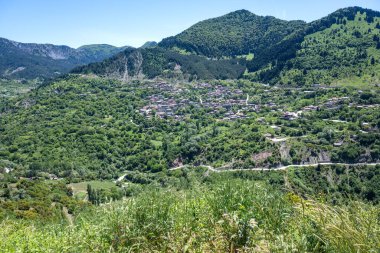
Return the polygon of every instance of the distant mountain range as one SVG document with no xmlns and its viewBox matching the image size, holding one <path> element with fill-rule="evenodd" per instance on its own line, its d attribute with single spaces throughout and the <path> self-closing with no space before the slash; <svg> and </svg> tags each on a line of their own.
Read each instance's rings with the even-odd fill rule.
<svg viewBox="0 0 380 253">
<path fill-rule="evenodd" d="M 0 38 L 0 77 L 13 79 L 22 78 L 31 79 L 40 77 L 45 78 L 51 78 L 68 72 L 73 68 L 77 66 L 99 61 L 106 59 L 117 53 L 129 48 L 128 46 L 122 47 L 116 47 L 104 44 L 83 46 L 76 49 L 66 46 L 60 46 L 48 44 L 22 43 Z"/>
<path fill-rule="evenodd" d="M 83 73 L 128 80 L 139 78 L 152 78 L 158 76 L 189 79 L 234 79 L 243 77 L 254 81 L 292 85 L 322 83 L 326 84 L 337 83 L 380 83 L 380 12 L 358 7 L 349 7 L 337 11 L 321 19 L 308 23 L 301 21 L 286 21 L 271 17 L 258 16 L 246 10 L 239 10 L 223 16 L 199 22 L 188 29 L 175 36 L 164 39 L 160 43 L 148 42 L 139 48 L 116 48 L 104 45 L 95 45 L 72 49 L 62 46 L 22 44 L 5 40 L 1 41 L 0 52 L 6 51 L 8 55 L 4 54 L 0 58 L 1 74 L 11 76 L 36 76 L 40 74 L 53 76 L 55 72 L 65 73 L 71 68 L 77 66 L 72 73 Z M 90 62 L 98 62 L 87 65 L 82 65 Z M 100 62 L 103 58 L 112 57 Z"/>
</svg>

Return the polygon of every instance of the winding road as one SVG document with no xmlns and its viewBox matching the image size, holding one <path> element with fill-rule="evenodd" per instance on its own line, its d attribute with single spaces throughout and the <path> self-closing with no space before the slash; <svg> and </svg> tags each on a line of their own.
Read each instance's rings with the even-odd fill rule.
<svg viewBox="0 0 380 253">
<path fill-rule="evenodd" d="M 215 168 L 211 166 L 207 165 L 203 165 L 195 166 L 196 167 L 204 167 L 213 172 L 219 173 L 223 172 L 244 171 L 277 171 L 286 170 L 290 168 L 315 167 L 319 166 L 318 165 L 322 166 L 333 165 L 339 165 L 355 167 L 356 166 L 373 166 L 380 165 L 380 163 L 357 163 L 353 164 L 343 163 L 335 163 L 327 162 L 325 163 L 306 164 L 302 165 L 291 165 L 283 166 L 275 168 L 258 168 L 238 169 L 222 169 L 226 167 Z M 193 165 L 184 165 L 182 166 L 176 167 L 168 170 L 171 170 L 169 171 L 179 170 L 186 167 L 190 167 Z"/>
<path fill-rule="evenodd" d="M 283 166 L 275 168 L 259 168 L 237 169 L 224 169 L 228 167 L 227 166 L 223 166 L 218 168 L 214 168 L 213 166 L 207 165 L 200 165 L 196 166 L 190 165 L 183 165 L 173 168 L 169 169 L 169 171 L 181 170 L 181 169 L 189 167 L 202 167 L 206 168 L 210 171 L 217 173 L 229 172 L 240 171 L 282 171 L 286 170 L 290 168 L 316 167 L 319 165 L 322 166 L 335 165 L 352 166 L 350 167 L 363 166 L 373 166 L 380 165 L 380 161 L 379 163 L 357 163 L 353 164 L 345 163 L 336 163 L 326 162 L 324 163 L 307 164 L 299 165 L 291 165 Z M 125 177 L 128 173 L 121 175 L 118 179 L 114 181 L 114 183 L 121 182 Z"/>
</svg>

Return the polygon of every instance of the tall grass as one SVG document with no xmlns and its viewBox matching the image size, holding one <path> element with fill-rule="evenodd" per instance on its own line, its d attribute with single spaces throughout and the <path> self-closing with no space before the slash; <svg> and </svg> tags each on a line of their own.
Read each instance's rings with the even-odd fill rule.
<svg viewBox="0 0 380 253">
<path fill-rule="evenodd" d="M 138 196 L 92 209 L 76 217 L 74 225 L 62 224 L 39 225 L 34 223 L 17 220 L 5 220 L 1 222 L 0 239 L 0 248 L 2 252 L 378 252 L 380 235 L 379 208 L 355 202 L 349 207 L 334 207 L 314 202 L 305 202 L 294 196 L 285 195 L 262 184 L 244 180 L 234 179 L 220 182 L 183 191 L 150 189 L 143 192 Z"/>
</svg>

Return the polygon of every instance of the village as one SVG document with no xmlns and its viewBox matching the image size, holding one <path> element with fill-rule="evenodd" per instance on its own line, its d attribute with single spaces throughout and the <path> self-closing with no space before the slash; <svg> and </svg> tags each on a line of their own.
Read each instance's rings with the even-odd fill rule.
<svg viewBox="0 0 380 253">
<path fill-rule="evenodd" d="M 157 93 L 147 97 L 149 102 L 139 110 L 140 113 L 148 118 L 154 117 L 165 118 L 173 118 L 180 121 L 185 115 L 184 111 L 189 108 L 203 108 L 209 115 L 214 115 L 221 120 L 231 120 L 244 119 L 249 117 L 248 112 L 258 112 L 260 109 L 260 105 L 249 102 L 249 96 L 244 94 L 242 90 L 229 88 L 221 85 L 213 86 L 207 83 L 198 84 L 192 87 L 184 88 L 180 88 L 167 83 L 162 82 L 150 85 L 150 89 L 157 89 Z M 198 96 L 194 94 L 200 94 Z"/>
<path fill-rule="evenodd" d="M 201 83 L 189 86 L 176 85 L 165 82 L 156 82 L 146 84 L 142 88 L 152 91 L 150 95 L 146 97 L 147 103 L 137 111 L 147 118 L 157 117 L 163 119 L 169 118 L 180 121 L 188 114 L 188 110 L 193 109 L 202 109 L 209 115 L 213 115 L 217 120 L 224 121 L 232 121 L 251 117 L 253 113 L 258 113 L 263 110 L 268 110 L 272 112 L 279 112 L 282 114 L 281 119 L 287 120 L 291 121 L 300 118 L 303 114 L 323 109 L 330 110 L 340 109 L 346 103 L 349 107 L 364 108 L 375 108 L 379 105 L 358 105 L 353 103 L 349 103 L 350 97 L 334 97 L 330 98 L 325 101 L 302 107 L 295 111 L 289 111 L 273 99 L 273 93 L 278 92 L 277 86 L 272 88 L 268 87 L 261 92 L 269 98 L 257 101 L 248 94 L 239 89 L 221 85 L 214 85 L 207 83 Z M 317 85 L 313 90 L 302 91 L 306 94 L 312 93 L 319 89 L 326 89 Z"/>
</svg>

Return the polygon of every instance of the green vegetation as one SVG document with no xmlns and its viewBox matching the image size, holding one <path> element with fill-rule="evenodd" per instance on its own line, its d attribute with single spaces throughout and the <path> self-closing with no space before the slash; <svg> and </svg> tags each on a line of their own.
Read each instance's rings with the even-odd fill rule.
<svg viewBox="0 0 380 253">
<path fill-rule="evenodd" d="M 157 47 L 153 48 L 130 49 L 102 62 L 76 68 L 71 73 L 93 74 L 126 80 L 139 78 L 140 79 L 144 76 L 148 78 L 152 78 L 160 76 L 177 80 L 194 80 L 199 79 L 203 80 L 214 79 L 237 79 L 242 75 L 245 69 L 237 60 L 218 60 L 220 61 L 209 60 L 200 56 L 184 54 L 182 51 L 166 50 Z"/>
<path fill-rule="evenodd" d="M 234 56 L 248 54 L 251 52 L 255 53 L 270 45 L 275 44 L 282 40 L 287 36 L 295 31 L 304 27 L 305 23 L 301 21 L 285 21 L 277 19 L 273 17 L 261 17 L 244 10 L 240 10 L 220 17 L 203 21 L 198 23 L 176 36 L 167 38 L 160 42 L 159 46 L 166 48 L 172 48 L 176 47 L 192 53 L 203 55 L 212 58 L 221 58 L 224 56 Z"/>
<path fill-rule="evenodd" d="M 295 58 L 289 61 L 280 76 L 280 82 L 291 84 L 301 84 L 306 83 L 310 84 L 317 83 L 333 84 L 343 79 L 348 79 L 354 75 L 360 78 L 363 83 L 370 83 L 375 84 L 380 82 L 379 75 L 378 77 L 380 54 L 377 45 L 380 34 L 380 30 L 376 28 L 376 24 L 380 21 L 380 17 L 368 19 L 366 13 L 361 13 L 359 11 L 354 20 L 348 20 L 347 18 L 337 19 L 337 23 L 328 28 L 305 37 Z"/>
<path fill-rule="evenodd" d="M 71 73 L 51 81 L 11 80 L 15 77 L 50 76 L 52 70 L 59 71 L 69 67 L 64 60 L 60 66 L 45 51 L 64 53 L 71 48 L 31 44 L 20 45 L 20 51 L 14 48 L 13 42 L 0 40 L 0 49 L 12 55 L 14 62 L 0 58 L 0 68 L 6 65 L 5 76 L 0 82 L 0 247 L 2 252 L 322 252 L 331 253 L 378 252 L 380 245 L 380 115 L 379 62 L 380 14 L 374 11 L 354 7 L 340 10 L 324 18 L 308 24 L 301 21 L 283 21 L 270 17 L 260 17 L 244 10 L 201 22 L 178 35 L 164 40 L 159 45 L 149 42 L 139 49 L 128 48 L 104 61 L 76 68 Z M 108 45 L 90 45 L 74 50 L 83 56 L 98 60 L 121 50 Z M 265 85 L 254 81 L 283 85 Z M 78 66 L 81 58 L 73 57 Z M 26 53 L 32 46 L 34 54 Z M 27 64 L 20 68 L 20 62 Z"/>
<path fill-rule="evenodd" d="M 4 79 L 0 79 L 0 97 L 12 97 L 17 95 L 26 93 L 42 84 L 38 79 L 34 80 L 16 80 Z"/>
<path fill-rule="evenodd" d="M 185 80 L 204 79 L 231 79 L 242 78 L 265 83 L 299 86 L 307 84 L 360 85 L 377 84 L 380 80 L 379 76 L 380 18 L 379 12 L 357 7 L 352 7 L 339 10 L 319 20 L 309 23 L 298 21 L 284 21 L 271 17 L 265 17 L 257 16 L 245 10 L 236 11 L 220 17 L 200 22 L 179 34 L 165 39 L 153 48 L 148 47 L 136 50 L 129 50 L 101 63 L 75 69 L 74 73 L 94 74 L 121 79 L 141 79 L 143 73 L 147 78 L 162 77 Z"/>
<path fill-rule="evenodd" d="M 177 80 L 193 80 L 232 79 L 243 78 L 264 83 L 278 84 L 298 86 L 317 83 L 361 86 L 359 85 L 379 84 L 380 60 L 379 50 L 380 46 L 380 12 L 358 7 L 352 7 L 339 10 L 323 18 L 310 23 L 299 21 L 285 21 L 270 17 L 257 16 L 245 10 L 236 11 L 220 17 L 199 22 L 178 35 L 164 39 L 159 43 L 149 42 L 138 49 L 125 47 L 117 48 L 107 45 L 90 45 L 81 47 L 75 50 L 68 47 L 59 47 L 48 45 L 24 44 L 19 48 L 6 39 L 0 39 L 0 51 L 4 53 L 0 60 L 0 75 L 10 78 L 23 78 L 52 77 L 65 73 L 78 66 L 72 73 L 92 74 L 125 80 L 161 77 Z M 104 61 L 86 66 L 79 66 L 92 62 Z"/>
<path fill-rule="evenodd" d="M 247 93 L 261 110 L 246 112 L 246 118 L 239 120 L 230 120 L 224 116 L 229 113 L 235 115 L 243 113 L 241 107 L 230 104 L 230 112 L 226 112 L 225 102 L 216 110 L 200 104 L 199 97 L 206 99 L 212 88 L 200 89 L 190 84 L 180 84 L 166 91 L 153 86 L 150 82 L 144 83 L 137 82 L 126 85 L 118 81 L 88 77 L 69 76 L 20 97 L 5 99 L 0 108 L 2 115 L 0 122 L 0 160 L 13 163 L 20 176 L 39 177 L 44 171 L 53 174 L 60 178 L 66 178 L 73 182 L 101 179 L 115 180 L 123 171 L 162 172 L 179 164 L 202 164 L 229 168 L 276 167 L 289 164 L 312 163 L 323 160 L 349 163 L 376 162 L 380 159 L 378 130 L 380 117 L 378 108 L 372 105 L 380 103 L 380 97 L 377 89 L 359 93 L 355 88 L 316 89 L 312 92 L 305 90 L 284 90 L 257 85 L 247 82 L 218 82 L 213 86 L 218 90 L 228 86 L 231 91 L 240 86 L 241 92 L 224 98 L 226 102 L 233 99 L 246 101 Z M 141 114 L 139 110 L 150 103 L 148 98 L 157 94 L 173 98 L 178 101 L 188 101 L 181 107 L 172 112 L 182 120 L 177 120 L 173 117 L 161 117 L 157 114 L 150 117 Z M 296 112 L 310 105 L 319 106 L 318 110 L 306 111 L 300 116 L 292 120 L 284 118 L 284 112 L 278 108 Z"/>
<path fill-rule="evenodd" d="M 329 88 L 280 89 L 260 85 L 246 81 L 214 81 L 210 84 L 185 83 L 167 84 L 133 81 L 126 84 L 116 80 L 70 75 L 16 97 L 6 97 L 1 101 L 0 144 L 0 225 L 0 247 L 5 252 L 24 251 L 94 252 L 157 251 L 221 252 L 228 251 L 250 252 L 254 251 L 275 252 L 297 251 L 304 252 L 376 252 L 378 245 L 380 190 L 379 186 L 380 166 L 323 166 L 275 171 L 246 171 L 215 173 L 200 166 L 174 170 L 168 169 L 182 164 L 211 165 L 220 169 L 246 169 L 254 167 L 270 168 L 288 164 L 313 163 L 325 159 L 344 163 L 376 162 L 380 159 L 378 131 L 380 114 L 376 104 L 380 103 L 379 90 L 373 86 L 359 92 L 356 88 Z M 221 91 L 225 92 L 209 101 L 240 101 L 249 97 L 261 110 L 246 112 L 249 117 L 237 120 L 225 120 L 226 107 L 215 111 L 206 106 L 208 97 Z M 139 110 L 151 102 L 158 93 L 162 101 L 167 97 L 180 101 L 189 101 L 172 112 L 181 118 L 142 115 Z M 305 112 L 301 117 L 291 120 L 285 119 L 282 109 L 297 111 L 312 105 L 318 106 L 318 110 Z M 238 104 L 234 103 L 229 110 L 241 114 Z M 202 105 L 198 97 L 204 97 Z"/>
<path fill-rule="evenodd" d="M 376 252 L 379 245 L 379 208 L 367 204 L 352 202 L 347 206 L 335 207 L 313 200 L 306 201 L 291 193 L 284 194 L 261 182 L 237 179 L 225 179 L 218 177 L 210 179 L 213 183 L 198 184 L 186 190 L 158 189 L 148 188 L 137 196 L 129 198 L 124 201 L 90 209 L 76 217 L 73 225 L 41 224 L 8 219 L 1 221 L 0 246 L 4 252 L 24 251 L 43 252 L 49 251 L 58 252 L 124 252 L 128 251 L 141 252 L 151 251 L 164 252 L 250 252 L 254 251 L 265 252 L 286 252 L 290 251 L 307 252 Z"/>
<path fill-rule="evenodd" d="M 91 185 L 92 188 L 97 189 L 109 189 L 116 186 L 115 183 L 108 181 L 84 181 L 86 182 L 74 183 L 67 185 L 73 190 L 73 194 L 75 194 L 81 192 L 86 192 L 87 190 L 87 186 L 90 185 Z"/>
<path fill-rule="evenodd" d="M 0 201 L 0 219 L 13 218 L 28 220 L 35 220 L 43 222 L 60 222 L 64 217 L 62 212 L 62 208 L 67 208 L 68 212 L 72 214 L 80 211 L 87 203 L 72 198 L 72 193 L 71 189 L 66 187 L 65 181 L 51 181 L 44 179 L 33 180 L 29 179 L 22 179 L 18 180 L 11 179 L 11 183 L 7 183 L 1 180 Z"/>
<path fill-rule="evenodd" d="M 377 81 L 376 62 L 377 57 L 375 51 L 377 51 L 376 36 L 379 32 L 379 27 L 376 22 L 380 17 L 380 13 L 375 11 L 358 7 L 352 7 L 341 9 L 319 20 L 309 23 L 304 30 L 295 32 L 279 43 L 268 47 L 254 56 L 256 60 L 247 63 L 247 67 L 250 73 L 250 78 L 264 82 L 299 85 L 300 84 L 308 84 L 321 83 L 325 84 L 336 83 L 340 83 L 344 80 L 349 82 L 352 79 L 359 79 L 361 83 L 372 84 Z M 373 61 L 371 57 L 375 57 Z"/>
</svg>

